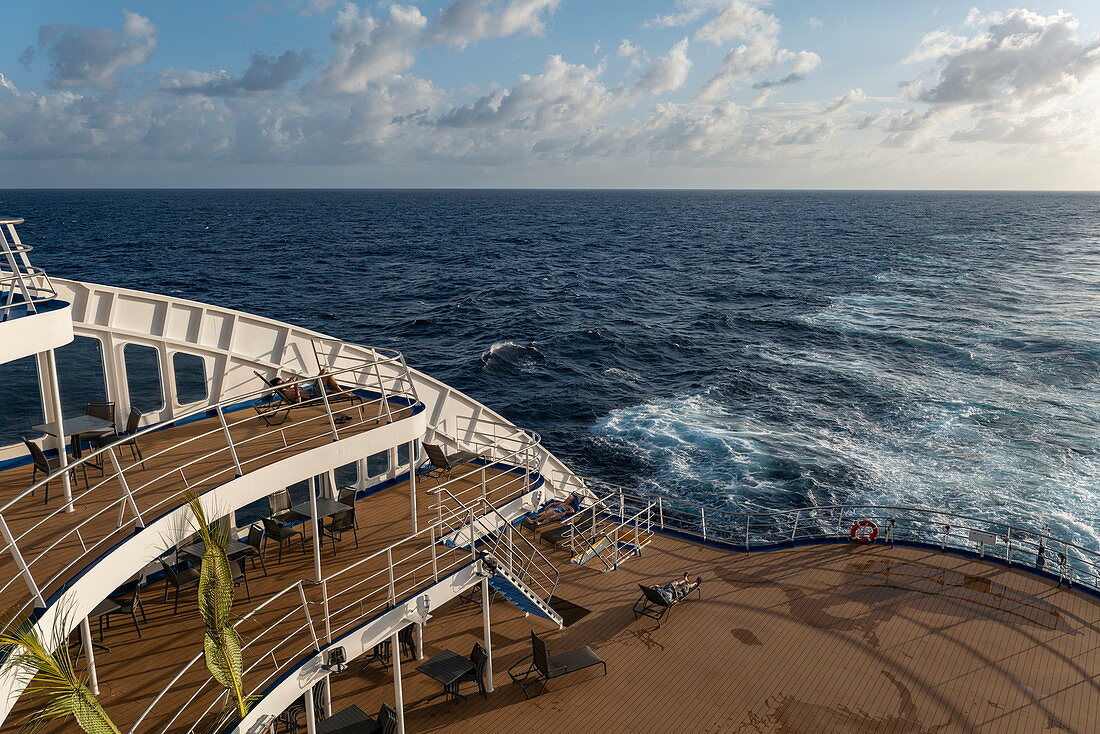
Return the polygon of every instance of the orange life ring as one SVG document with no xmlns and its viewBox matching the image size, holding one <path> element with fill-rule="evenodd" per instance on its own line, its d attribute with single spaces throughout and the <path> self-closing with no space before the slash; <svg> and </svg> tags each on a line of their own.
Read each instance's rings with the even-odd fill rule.
<svg viewBox="0 0 1100 734">
<path fill-rule="evenodd" d="M 876 524 L 870 520 L 864 519 L 858 521 L 852 525 L 849 535 L 851 540 L 860 543 L 869 543 L 876 539 L 878 535 L 878 529 Z M 870 532 L 862 532 L 867 528 Z"/>
</svg>

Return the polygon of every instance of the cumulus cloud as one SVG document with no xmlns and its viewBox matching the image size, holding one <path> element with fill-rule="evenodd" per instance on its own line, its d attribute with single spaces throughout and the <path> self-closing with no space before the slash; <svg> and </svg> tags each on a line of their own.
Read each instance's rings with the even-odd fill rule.
<svg viewBox="0 0 1100 734">
<path fill-rule="evenodd" d="M 582 64 L 569 64 L 559 55 L 553 55 L 546 60 L 542 72 L 537 75 L 522 75 L 513 87 L 486 95 L 443 114 L 437 123 L 443 127 L 501 127 L 522 128 L 535 131 L 544 131 L 564 124 L 595 121 L 604 115 L 620 97 L 600 81 L 601 67 L 592 68 Z"/>
<path fill-rule="evenodd" d="M 974 37 L 954 36 L 939 30 L 926 35 L 916 49 L 906 58 L 905 62 L 935 61 L 937 66 L 927 83 L 919 80 L 906 85 L 910 98 L 938 105 L 1009 104 L 1021 107 L 1074 94 L 1085 80 L 1100 69 L 1100 39 L 1085 44 L 1075 37 L 1079 22 L 1071 15 L 1062 11 L 1048 17 L 1022 8 L 985 16 L 973 11 L 967 21 L 972 25 L 985 25 Z"/>
<path fill-rule="evenodd" d="M 144 63 L 149 59 L 157 45 L 155 37 L 156 28 L 148 18 L 129 11 L 123 11 L 124 21 L 121 30 L 117 32 L 106 28 L 73 24 L 55 23 L 40 27 L 37 47 L 28 48 L 20 59 L 27 65 L 41 52 L 48 56 L 50 69 L 47 83 L 52 89 L 78 89 L 90 88 L 103 91 L 117 89 L 122 71 Z"/>
<path fill-rule="evenodd" d="M 165 91 L 182 94 L 198 94 L 208 96 L 231 96 L 243 94 L 271 93 L 282 89 L 298 78 L 309 63 L 308 53 L 289 50 L 277 57 L 257 53 L 252 56 L 249 66 L 239 78 L 226 71 L 208 72 L 168 70 L 160 74 L 161 88 Z"/>
<path fill-rule="evenodd" d="M 338 14 L 331 37 L 336 49 L 333 56 L 317 78 L 315 87 L 319 90 L 333 92 L 361 92 L 371 82 L 406 70 L 414 64 L 419 38 L 427 25 L 427 18 L 414 6 L 395 3 L 389 6 L 386 13 L 377 18 L 368 12 L 362 12 L 354 3 L 348 3 Z"/>
<path fill-rule="evenodd" d="M 724 58 L 720 68 L 703 86 L 697 97 L 699 102 L 712 103 L 721 99 L 756 75 L 789 66 L 788 73 L 778 80 L 760 82 L 757 88 L 765 90 L 799 81 L 820 63 L 820 56 L 807 50 L 795 52 L 781 47 L 778 39 L 781 28 L 779 19 L 762 9 L 763 3 L 752 0 L 679 0 L 677 12 L 656 17 L 647 21 L 647 25 L 663 27 L 684 26 L 702 20 L 706 21 L 693 33 L 696 41 L 720 45 L 733 40 L 741 40 L 741 44 L 731 49 Z"/>
<path fill-rule="evenodd" d="M 692 64 L 687 55 L 688 39 L 684 38 L 674 44 L 667 55 L 654 62 L 641 76 L 636 85 L 637 89 L 649 94 L 658 94 L 670 92 L 680 88 L 686 83 Z"/>
<path fill-rule="evenodd" d="M 518 33 L 540 35 L 545 32 L 547 17 L 559 7 L 561 0 L 456 0 L 442 9 L 434 24 L 433 35 L 438 42 L 449 44 L 460 48 L 483 39 L 506 36 Z"/>
</svg>

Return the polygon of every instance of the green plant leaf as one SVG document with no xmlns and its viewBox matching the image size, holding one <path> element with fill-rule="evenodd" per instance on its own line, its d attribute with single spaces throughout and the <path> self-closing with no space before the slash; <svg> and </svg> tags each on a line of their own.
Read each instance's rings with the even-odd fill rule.
<svg viewBox="0 0 1100 734">
<path fill-rule="evenodd" d="M 51 720 L 71 717 L 86 734 L 121 734 L 89 687 L 86 675 L 77 671 L 68 649 L 67 640 L 68 618 L 60 613 L 56 619 L 49 641 L 41 639 L 30 620 L 21 618 L 0 632 L 0 646 L 7 648 L 8 655 L 3 664 L 4 668 L 16 670 L 20 681 L 26 684 L 25 693 L 33 702 L 34 711 L 22 727 L 20 731 L 35 731 Z"/>
</svg>

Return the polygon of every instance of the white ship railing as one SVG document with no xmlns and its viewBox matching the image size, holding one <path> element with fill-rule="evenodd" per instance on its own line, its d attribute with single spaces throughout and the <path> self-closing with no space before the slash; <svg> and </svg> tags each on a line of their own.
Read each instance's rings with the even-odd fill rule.
<svg viewBox="0 0 1100 734">
<path fill-rule="evenodd" d="M 353 365 L 328 370 L 339 383 L 367 393 L 362 404 L 332 401 L 324 391 L 305 408 L 291 408 L 293 421 L 264 427 L 253 435 L 242 435 L 241 427 L 262 420 L 250 406 L 273 391 L 268 387 L 195 409 L 175 418 L 175 424 L 217 416 L 214 425 L 127 462 L 120 446 L 109 446 L 91 453 L 38 481 L 0 506 L 0 552 L 8 552 L 14 564 L 0 591 L 11 614 L 27 613 L 35 606 L 45 606 L 44 594 L 92 560 L 96 551 L 106 552 L 115 542 L 144 527 L 146 523 L 182 505 L 184 491 L 200 493 L 266 464 L 272 457 L 326 438 L 335 441 L 369 427 L 388 424 L 405 416 L 420 405 L 402 354 L 392 350 L 376 349 L 373 358 L 358 359 Z M 82 467 L 103 466 L 103 476 L 27 525 L 14 530 L 6 518 L 18 512 L 34 512 L 43 505 L 33 496 L 51 482 L 60 485 L 61 473 Z M 252 456 L 243 451 L 277 435 L 280 439 L 275 447 Z M 21 604 L 14 601 L 14 586 L 25 582 L 32 597 Z M 141 441 L 165 426 L 152 425 L 126 438 Z M 300 388 L 316 382 L 316 378 L 302 378 L 281 384 Z M 201 442 L 212 439 L 220 444 L 205 451 Z"/>
<path fill-rule="evenodd" d="M 40 304 L 54 300 L 58 295 L 44 271 L 31 265 L 28 255 L 34 248 L 21 242 L 15 228 L 16 224 L 22 224 L 24 220 L 20 218 L 2 217 L 0 221 L 0 283 L 0 323 L 18 315 L 24 310 L 27 314 L 36 313 Z"/>
<path fill-rule="evenodd" d="M 1046 528 L 1037 530 L 992 520 L 925 508 L 875 505 L 834 505 L 761 513 L 741 513 L 709 507 L 688 501 L 591 479 L 584 479 L 590 489 L 621 517 L 648 503 L 655 503 L 654 527 L 747 551 L 848 540 L 853 525 L 861 520 L 869 520 L 877 525 L 877 542 L 910 544 L 942 550 L 962 551 L 982 558 L 1043 573 L 1063 583 L 1078 585 L 1100 596 L 1100 553 L 1072 542 L 1050 535 Z"/>
<path fill-rule="evenodd" d="M 438 519 L 460 511 L 476 500 L 496 505 L 532 490 L 533 478 L 539 470 L 545 454 L 540 451 L 541 437 L 535 432 L 497 421 L 474 417 L 460 417 L 453 422 L 452 429 L 458 438 L 452 438 L 435 428 L 437 439 L 456 450 L 473 452 L 480 458 L 446 474 L 447 480 L 426 489 L 426 493 L 435 497 L 434 508 Z M 509 471 L 491 482 L 486 481 L 489 471 L 505 466 Z"/>
<path fill-rule="evenodd" d="M 297 581 L 269 598 L 235 623 L 243 639 L 246 693 L 250 696 L 261 696 L 296 661 L 319 650 L 355 628 L 393 608 L 477 560 L 481 549 L 446 546 L 439 541 L 457 523 L 467 522 L 485 507 L 471 507 L 422 529 L 386 547 L 324 575 L 320 581 Z M 131 734 L 138 732 L 205 732 L 230 703 L 227 692 L 206 673 L 200 650 L 151 701 L 127 731 Z M 531 548 L 553 569 L 553 564 L 518 533 L 497 538 L 488 549 L 503 566 L 523 572 L 526 580 L 548 599 L 556 585 L 556 579 L 541 576 L 547 572 L 531 560 Z M 160 720 L 141 727 L 152 716 Z M 190 691 L 181 704 L 178 699 Z"/>
</svg>

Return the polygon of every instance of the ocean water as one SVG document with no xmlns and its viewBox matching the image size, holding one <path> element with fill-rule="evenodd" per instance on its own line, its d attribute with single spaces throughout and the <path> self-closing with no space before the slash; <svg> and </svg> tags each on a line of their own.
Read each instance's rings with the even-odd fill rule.
<svg viewBox="0 0 1100 734">
<path fill-rule="evenodd" d="M 769 509 L 835 503 L 876 503 L 936 507 L 1052 531 L 1095 548 L 1100 545 L 1100 196 L 1090 194 L 732 192 L 311 191 L 1 191 L 0 210 L 28 218 L 20 234 L 37 248 L 33 260 L 53 274 L 194 298 L 302 324 L 353 341 L 401 349 L 410 362 L 542 434 L 546 445 L 584 474 L 730 508 Z M 9 396 L 4 409 L 17 414 L 21 397 Z"/>
</svg>

